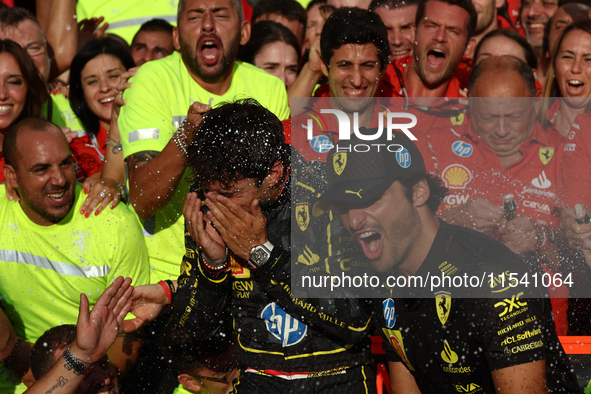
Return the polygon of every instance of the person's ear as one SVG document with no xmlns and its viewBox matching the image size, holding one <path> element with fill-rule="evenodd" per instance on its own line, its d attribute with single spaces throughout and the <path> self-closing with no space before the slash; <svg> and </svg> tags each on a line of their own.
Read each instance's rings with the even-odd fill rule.
<svg viewBox="0 0 591 394">
<path fill-rule="evenodd" d="M 413 186 L 413 203 L 415 207 L 420 207 L 426 204 L 430 196 L 430 189 L 428 184 L 425 178 L 423 178 Z"/>
<path fill-rule="evenodd" d="M 241 23 L 241 29 L 240 44 L 245 46 L 248 42 L 250 38 L 251 34 L 251 25 L 249 21 L 244 19 Z"/>
<path fill-rule="evenodd" d="M 8 183 L 13 189 L 17 189 L 18 185 L 16 171 L 13 166 L 6 164 L 5 164 L 3 169 L 3 173 L 5 178 Z"/>
<path fill-rule="evenodd" d="M 180 40 L 178 28 L 176 25 L 173 29 L 173 43 L 175 50 L 179 51 L 180 49 Z"/>
<path fill-rule="evenodd" d="M 201 390 L 201 386 L 197 380 L 197 379 L 187 374 L 183 373 L 183 374 L 178 375 L 177 379 L 180 384 L 181 384 L 189 390 L 197 392 Z"/>
<path fill-rule="evenodd" d="M 328 78 L 329 74 L 329 71 L 327 66 L 323 59 L 321 62 L 321 70 L 324 76 Z"/>
<path fill-rule="evenodd" d="M 505 0 L 495 0 L 495 8 L 498 9 L 502 7 L 505 3 Z"/>
<path fill-rule="evenodd" d="M 283 180 L 284 168 L 282 163 L 278 161 L 274 163 L 274 164 L 266 178 L 267 183 L 268 181 L 268 186 L 271 188 L 277 188 Z"/>
<path fill-rule="evenodd" d="M 471 58 L 474 56 L 474 52 L 476 47 L 476 41 L 474 37 L 473 37 L 468 41 L 464 54 L 464 56 Z"/>
</svg>

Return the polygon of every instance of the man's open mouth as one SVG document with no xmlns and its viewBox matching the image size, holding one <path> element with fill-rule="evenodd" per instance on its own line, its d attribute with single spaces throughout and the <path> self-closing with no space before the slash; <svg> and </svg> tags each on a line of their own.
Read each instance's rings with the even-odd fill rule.
<svg viewBox="0 0 591 394">
<path fill-rule="evenodd" d="M 427 60 L 431 68 L 435 68 L 436 69 L 440 68 L 443 64 L 446 58 L 446 53 L 441 49 L 437 48 L 433 48 L 427 52 Z"/>
<path fill-rule="evenodd" d="M 357 237 L 363 250 L 366 257 L 370 260 L 376 260 L 380 258 L 382 254 L 382 236 L 378 232 L 367 230 L 357 234 Z"/>
<path fill-rule="evenodd" d="M 199 47 L 199 51 L 200 55 L 206 64 L 213 65 L 217 62 L 221 54 L 221 49 L 220 51 L 221 46 L 218 40 L 214 38 L 205 38 L 201 40 Z"/>
</svg>

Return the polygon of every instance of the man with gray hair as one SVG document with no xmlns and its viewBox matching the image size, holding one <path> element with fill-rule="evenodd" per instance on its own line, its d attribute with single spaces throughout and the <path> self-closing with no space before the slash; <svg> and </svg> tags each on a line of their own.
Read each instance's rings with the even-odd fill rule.
<svg viewBox="0 0 591 394">
<path fill-rule="evenodd" d="M 543 130 L 536 119 L 535 103 L 536 87 L 532 70 L 524 61 L 511 56 L 501 56 L 487 59 L 479 64 L 472 73 L 469 85 L 471 121 L 462 126 L 432 131 L 426 140 L 421 141 L 423 155 L 435 158 L 428 170 L 438 174 L 451 191 L 445 198 L 439 212 L 447 222 L 480 231 L 500 241 L 526 261 L 532 270 L 550 275 L 561 272 L 557 259 L 556 231 L 559 219 L 555 208 L 560 206 L 560 186 L 564 140 L 553 129 Z M 567 334 L 567 304 L 568 290 L 566 286 L 549 288 L 557 333 L 562 336 Z"/>
</svg>

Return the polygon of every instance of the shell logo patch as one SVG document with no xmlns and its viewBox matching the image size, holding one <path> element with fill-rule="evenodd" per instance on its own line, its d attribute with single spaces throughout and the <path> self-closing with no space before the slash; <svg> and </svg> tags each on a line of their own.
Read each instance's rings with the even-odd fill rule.
<svg viewBox="0 0 591 394">
<path fill-rule="evenodd" d="M 395 351 L 402 361 L 411 371 L 415 371 L 408 358 L 405 351 L 404 346 L 402 335 L 400 330 L 390 330 L 382 327 L 382 330 L 386 336 L 390 339 L 390 343 Z"/>
<path fill-rule="evenodd" d="M 464 189 L 468 183 L 472 180 L 472 175 L 470 171 L 465 166 L 458 164 L 454 164 L 445 168 L 442 174 L 442 178 L 444 181 L 447 188 L 454 189 Z"/>
</svg>

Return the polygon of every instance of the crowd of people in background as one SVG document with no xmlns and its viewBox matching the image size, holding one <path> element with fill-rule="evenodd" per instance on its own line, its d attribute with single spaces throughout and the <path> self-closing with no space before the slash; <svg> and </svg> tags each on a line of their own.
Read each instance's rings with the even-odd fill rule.
<svg viewBox="0 0 591 394">
<path fill-rule="evenodd" d="M 1 0 L 0 5 L 0 362 L 0 393 L 272 393 L 277 392 L 376 393 L 377 363 L 390 365 L 387 389 L 394 393 L 511 392 L 582 392 L 590 377 L 574 375 L 557 336 L 591 336 L 591 149 L 591 2 L 582 0 L 37 0 L 34 6 Z M 501 255 L 522 258 L 515 271 L 577 277 L 577 285 L 553 284 L 543 294 L 526 290 L 510 300 L 521 318 L 496 322 L 487 311 L 499 306 L 452 302 L 450 295 L 423 303 L 402 297 L 376 300 L 348 297 L 298 299 L 292 293 L 290 268 L 299 263 L 303 274 L 346 273 L 345 262 L 363 256 L 380 272 L 410 265 L 407 254 L 395 265 L 387 245 L 415 245 L 414 236 L 427 252 L 433 241 L 447 259 L 485 258 L 489 237 L 503 245 Z M 412 173 L 385 172 L 382 178 L 393 178 L 379 193 L 345 170 L 345 157 L 333 149 L 344 138 L 359 138 L 355 127 L 382 128 L 377 115 L 391 110 L 418 118 L 411 140 L 397 132 L 413 156 Z M 362 204 L 335 196 L 333 176 L 350 179 Z M 356 125 L 344 136 L 338 118 L 320 111 L 337 107 Z M 446 232 L 457 247 L 454 252 L 424 234 Z M 301 235 L 304 252 L 292 263 L 294 231 Z M 397 233 L 381 222 L 392 218 L 407 227 Z M 481 319 L 491 325 L 469 330 L 459 325 Z M 314 201 L 330 194 L 335 210 Z M 371 346 L 372 337 L 384 342 L 385 355 Z M 386 196 L 396 203 L 383 209 L 377 203 Z M 396 213 L 409 203 L 416 216 Z M 452 275 L 464 265 L 438 269 Z M 387 318 L 395 302 L 399 320 Z M 321 133 L 310 138 L 312 124 L 319 124 Z M 467 239 L 483 248 L 477 253 L 470 249 Z M 531 346 L 514 351 L 508 343 Z M 435 264 L 431 253 L 419 261 Z M 350 154 L 350 163 L 366 163 Z M 363 223 L 376 221 L 370 232 Z"/>
</svg>

